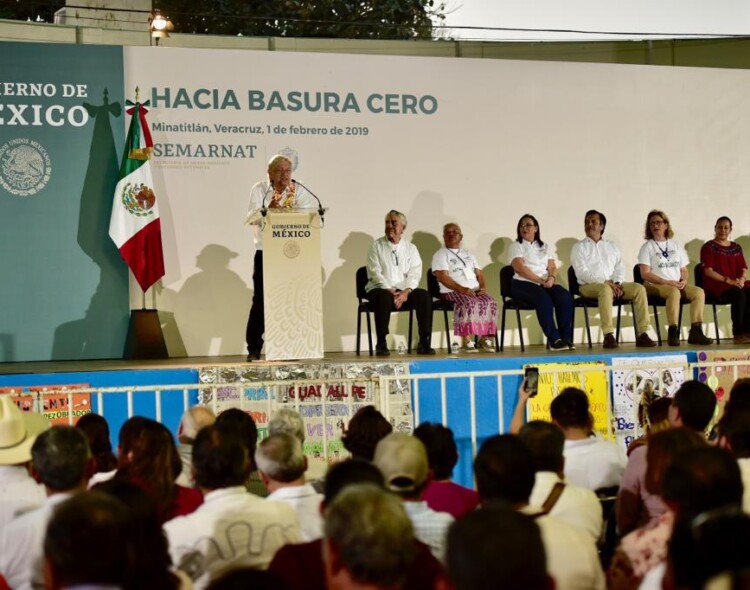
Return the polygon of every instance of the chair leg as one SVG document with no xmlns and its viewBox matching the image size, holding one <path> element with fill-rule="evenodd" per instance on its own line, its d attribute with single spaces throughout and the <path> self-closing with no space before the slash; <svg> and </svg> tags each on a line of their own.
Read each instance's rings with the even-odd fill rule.
<svg viewBox="0 0 750 590">
<path fill-rule="evenodd" d="M 445 330 L 446 340 L 446 346 L 449 352 L 451 350 L 451 341 L 449 332 L 448 313 L 446 308 L 444 306 L 443 310 Z"/>
<path fill-rule="evenodd" d="M 412 340 L 413 316 L 414 312 L 412 308 L 409 312 L 409 317 L 408 340 L 408 344 L 407 349 L 409 354 L 413 353 L 412 352 Z"/>
<path fill-rule="evenodd" d="M 362 312 L 358 310 L 357 325 L 357 334 L 356 351 L 356 355 L 359 356 L 361 347 L 360 343 L 361 337 L 361 320 Z"/>
<path fill-rule="evenodd" d="M 368 335 L 368 342 L 369 352 L 370 356 L 373 356 L 372 332 L 370 312 L 366 312 L 367 325 Z"/>
<path fill-rule="evenodd" d="M 500 341 L 500 345 L 499 350 L 501 353 L 504 349 L 504 343 L 506 323 L 506 309 L 503 304 L 502 317 L 501 328 Z"/>
<path fill-rule="evenodd" d="M 592 340 L 590 330 L 590 324 L 588 312 L 588 307 L 583 307 L 584 312 L 586 331 L 588 342 L 588 347 L 592 349 Z"/>
<path fill-rule="evenodd" d="M 519 334 L 519 337 L 521 345 L 521 351 L 524 352 L 525 350 L 522 328 L 520 310 L 516 309 L 517 318 L 517 322 Z"/>
<path fill-rule="evenodd" d="M 662 347 L 662 340 L 659 322 L 658 311 L 657 306 L 653 306 L 654 318 L 655 327 L 657 336 L 658 345 Z"/>
<path fill-rule="evenodd" d="M 501 350 L 497 332 L 496 330 L 494 340 L 495 338 L 495 348 L 497 353 L 499 353 Z"/>
<path fill-rule="evenodd" d="M 715 329 L 716 339 L 716 343 L 720 345 L 720 339 L 718 325 L 717 312 L 717 308 L 716 304 L 712 304 L 713 310 Z"/>
<path fill-rule="evenodd" d="M 619 344 L 620 342 L 621 318 L 622 305 L 618 304 L 617 307 L 617 320 L 615 338 L 617 343 Z"/>
<path fill-rule="evenodd" d="M 635 312 L 634 303 L 632 300 L 630 304 L 631 306 L 631 312 L 633 320 L 634 331 L 635 335 L 635 339 L 637 339 L 639 335 L 639 330 L 641 330 L 637 324 Z"/>
</svg>

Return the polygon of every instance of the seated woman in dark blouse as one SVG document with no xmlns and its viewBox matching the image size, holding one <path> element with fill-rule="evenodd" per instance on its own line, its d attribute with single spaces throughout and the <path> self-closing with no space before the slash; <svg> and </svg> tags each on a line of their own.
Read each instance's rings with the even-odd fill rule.
<svg viewBox="0 0 750 590">
<path fill-rule="evenodd" d="M 731 304 L 731 312 L 733 336 L 736 343 L 750 343 L 750 284 L 747 280 L 748 267 L 741 246 L 729 239 L 732 229 L 732 222 L 729 217 L 723 216 L 716 221 L 714 239 L 702 245 L 700 258 L 704 268 L 704 290 L 713 296 L 720 297 Z"/>
</svg>

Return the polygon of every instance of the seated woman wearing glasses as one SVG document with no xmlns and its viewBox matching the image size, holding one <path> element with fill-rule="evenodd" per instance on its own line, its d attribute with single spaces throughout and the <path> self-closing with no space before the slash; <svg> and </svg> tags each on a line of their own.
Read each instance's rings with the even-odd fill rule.
<svg viewBox="0 0 750 590">
<path fill-rule="evenodd" d="M 645 242 L 638 253 L 638 261 L 642 278 L 648 295 L 663 297 L 666 301 L 666 312 L 668 323 L 668 345 L 673 346 L 680 346 L 679 319 L 681 297 L 690 302 L 691 325 L 688 340 L 689 344 L 708 345 L 713 341 L 705 336 L 702 329 L 704 302 L 705 295 L 702 289 L 688 284 L 688 269 L 689 259 L 685 250 L 680 243 L 673 239 L 673 230 L 665 213 L 659 210 L 651 210 L 647 217 L 645 229 Z"/>
<path fill-rule="evenodd" d="M 444 247 L 436 252 L 432 260 L 432 271 L 438 281 L 440 288 L 440 298 L 454 302 L 454 335 L 462 337 L 462 351 L 467 352 L 476 352 L 474 336 L 480 337 L 479 347 L 485 352 L 495 352 L 494 338 L 497 331 L 497 302 L 487 293 L 484 274 L 478 266 L 476 258 L 468 251 L 461 248 L 462 234 L 460 226 L 454 223 L 447 223 L 443 230 Z"/>
<path fill-rule="evenodd" d="M 572 321 L 573 313 L 573 298 L 567 290 L 556 283 L 557 268 L 549 245 L 541 240 L 538 222 L 533 215 L 525 214 L 519 220 L 517 226 L 517 239 L 509 248 L 511 264 L 515 272 L 511 285 L 511 297 L 525 301 L 535 308 L 539 323 L 548 341 L 547 345 L 552 351 L 574 350 Z"/>
<path fill-rule="evenodd" d="M 715 297 L 720 297 L 731 304 L 732 329 L 735 343 L 750 343 L 750 282 L 747 282 L 748 266 L 741 246 L 729 239 L 732 229 L 732 222 L 729 217 L 723 216 L 716 221 L 714 239 L 705 243 L 701 249 L 701 261 L 703 265 L 705 291 Z"/>
</svg>

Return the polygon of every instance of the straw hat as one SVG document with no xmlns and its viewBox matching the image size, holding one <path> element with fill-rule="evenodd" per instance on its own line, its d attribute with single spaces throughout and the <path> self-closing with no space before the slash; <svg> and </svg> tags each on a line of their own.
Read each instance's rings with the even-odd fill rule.
<svg viewBox="0 0 750 590">
<path fill-rule="evenodd" d="M 31 448 L 38 434 L 50 427 L 48 420 L 41 414 L 21 412 L 11 395 L 0 395 L 0 465 L 12 465 L 24 463 L 31 460 Z"/>
</svg>

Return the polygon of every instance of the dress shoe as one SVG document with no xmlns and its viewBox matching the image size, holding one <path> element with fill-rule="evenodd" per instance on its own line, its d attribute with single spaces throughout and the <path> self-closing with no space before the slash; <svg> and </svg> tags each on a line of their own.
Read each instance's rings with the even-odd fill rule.
<svg viewBox="0 0 750 590">
<path fill-rule="evenodd" d="M 251 350 L 250 352 L 249 350 L 246 360 L 247 362 L 251 362 L 255 361 L 260 360 L 260 351 Z"/>
<path fill-rule="evenodd" d="M 644 332 L 638 336 L 636 340 L 636 347 L 654 347 L 658 344 L 652 340 L 646 332 Z"/>
<path fill-rule="evenodd" d="M 689 333 L 688 342 L 689 344 L 700 345 L 708 345 L 713 343 L 712 339 L 704 335 L 702 328 L 700 324 L 696 324 L 691 326 Z"/>
<path fill-rule="evenodd" d="M 613 349 L 618 347 L 618 343 L 613 333 L 608 333 L 610 334 L 605 334 L 602 345 L 604 349 Z"/>
<path fill-rule="evenodd" d="M 680 346 L 680 335 L 679 330 L 677 326 L 670 326 L 668 329 L 668 346 Z"/>
<path fill-rule="evenodd" d="M 436 351 L 428 344 L 419 344 L 416 351 L 418 355 L 435 355 Z"/>
<path fill-rule="evenodd" d="M 390 351 L 386 345 L 378 345 L 377 347 L 376 345 L 375 355 L 378 356 L 390 356 Z"/>
</svg>

